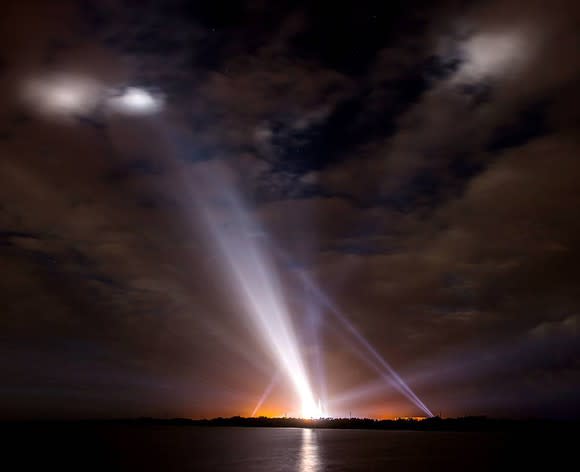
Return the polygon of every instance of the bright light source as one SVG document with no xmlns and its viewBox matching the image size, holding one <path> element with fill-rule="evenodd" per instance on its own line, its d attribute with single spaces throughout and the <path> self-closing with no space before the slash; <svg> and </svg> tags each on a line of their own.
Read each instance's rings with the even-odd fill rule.
<svg viewBox="0 0 580 472">
<path fill-rule="evenodd" d="M 163 104 L 162 97 L 154 95 L 147 90 L 142 88 L 133 87 L 129 87 L 122 92 L 122 94 L 113 97 L 109 99 L 108 104 L 117 112 L 132 114 L 149 114 L 154 113 L 160 110 Z"/>
<path fill-rule="evenodd" d="M 316 419 L 321 418 L 324 416 L 322 411 L 319 405 L 312 404 L 308 401 L 302 404 L 302 411 L 301 413 L 303 418 L 314 418 Z"/>
</svg>

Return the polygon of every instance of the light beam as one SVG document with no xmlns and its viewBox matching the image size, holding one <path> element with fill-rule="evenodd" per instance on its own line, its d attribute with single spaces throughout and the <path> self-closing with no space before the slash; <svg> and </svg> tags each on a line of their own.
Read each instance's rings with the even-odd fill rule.
<svg viewBox="0 0 580 472">
<path fill-rule="evenodd" d="M 396 389 L 406 397 L 416 406 L 430 417 L 434 416 L 430 409 L 425 405 L 392 367 L 364 337 L 348 319 L 341 312 L 323 291 L 315 285 L 316 284 L 302 272 L 301 277 L 304 284 L 317 298 L 320 304 L 328 309 L 328 310 L 340 323 L 346 330 L 370 356 L 368 360 L 369 364 L 379 372 L 383 378 L 393 385 Z"/>
<path fill-rule="evenodd" d="M 270 394 L 273 388 L 277 384 L 279 377 L 279 372 L 276 372 L 272 377 L 252 412 L 251 417 L 254 417 Z"/>
<path fill-rule="evenodd" d="M 271 259 L 256 236 L 262 234 L 258 224 L 252 219 L 250 211 L 244 207 L 241 196 L 234 191 L 232 185 L 228 185 L 216 175 L 216 168 L 204 176 L 206 182 L 213 182 L 212 189 L 218 189 L 221 205 L 228 210 L 228 227 L 221 226 L 215 210 L 202 203 L 199 207 L 212 240 L 218 246 L 224 267 L 224 271 L 241 303 L 241 308 L 259 334 L 262 341 L 289 380 L 300 401 L 302 418 L 321 417 L 320 407 L 312 390 L 306 367 L 298 346 L 298 342 L 287 305 L 283 297 L 278 274 Z"/>
</svg>

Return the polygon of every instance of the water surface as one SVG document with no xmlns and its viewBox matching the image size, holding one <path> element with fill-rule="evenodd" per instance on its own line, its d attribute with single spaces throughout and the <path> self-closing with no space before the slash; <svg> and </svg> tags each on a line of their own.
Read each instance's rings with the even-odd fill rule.
<svg viewBox="0 0 580 472">
<path fill-rule="evenodd" d="M 461 471 L 496 470 L 524 470 L 533 466 L 554 469 L 569 449 L 566 444 L 570 438 L 556 434 L 475 433 L 429 432 L 326 429 L 156 426 L 101 425 L 88 427 L 45 427 L 32 431 L 21 430 L 11 435 L 11 440 L 28 451 L 19 456 L 23 469 L 31 460 L 43 467 L 58 467 L 62 470 L 211 471 L 254 471 L 258 472 L 313 471 L 416 471 L 430 470 Z"/>
</svg>

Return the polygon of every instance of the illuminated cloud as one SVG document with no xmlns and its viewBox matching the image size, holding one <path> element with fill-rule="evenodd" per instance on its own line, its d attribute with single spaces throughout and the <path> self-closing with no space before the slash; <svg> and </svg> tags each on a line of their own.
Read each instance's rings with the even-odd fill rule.
<svg viewBox="0 0 580 472">
<path fill-rule="evenodd" d="M 136 115 L 141 115 L 152 114 L 160 111 L 163 106 L 163 99 L 161 96 L 152 94 L 151 92 L 145 89 L 136 87 L 128 87 L 120 94 L 109 99 L 107 103 L 110 108 L 117 112 Z"/>
<path fill-rule="evenodd" d="M 471 81 L 500 76 L 514 70 L 526 61 L 530 53 L 531 46 L 526 34 L 521 31 L 516 30 L 497 33 L 485 33 L 477 34 L 468 39 L 461 47 L 464 57 L 464 61 L 457 73 L 456 79 L 463 81 Z"/>
<path fill-rule="evenodd" d="M 102 84 L 92 78 L 79 76 L 67 75 L 63 74 L 41 78 L 35 78 L 25 82 L 22 89 L 22 98 L 31 109 L 46 117 L 57 118 L 63 118 L 90 113 L 95 110 L 99 103 L 104 91 Z"/>
<path fill-rule="evenodd" d="M 110 110 L 118 113 L 132 115 L 147 115 L 157 113 L 163 108 L 164 100 L 162 95 L 153 93 L 143 88 L 135 87 L 129 87 L 119 90 L 101 83 L 90 77 L 63 74 L 53 76 L 39 77 L 26 81 L 22 88 L 22 98 L 28 107 L 44 117 L 52 119 L 65 119 L 89 114 L 101 110 Z"/>
</svg>

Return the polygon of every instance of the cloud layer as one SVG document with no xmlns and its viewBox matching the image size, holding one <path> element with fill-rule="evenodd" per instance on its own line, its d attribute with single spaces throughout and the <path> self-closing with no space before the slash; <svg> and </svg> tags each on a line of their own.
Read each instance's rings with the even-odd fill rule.
<svg viewBox="0 0 580 472">
<path fill-rule="evenodd" d="M 391 362 L 431 409 L 449 414 L 578 415 L 573 393 L 578 391 L 578 273 L 580 148 L 577 81 L 580 77 L 576 1 L 530 2 L 500 0 L 461 6 L 455 2 L 380 10 L 370 3 L 348 5 L 328 17 L 309 4 L 268 6 L 260 2 L 234 3 L 224 12 L 179 1 L 149 3 L 147 8 L 118 2 L 62 2 L 49 7 L 43 2 L 9 2 L 0 21 L 2 44 L 14 45 L 0 53 L 0 214 L 1 301 L 0 336 L 1 414 L 17 416 L 175 415 L 206 416 L 250 413 L 277 368 L 243 318 L 199 216 L 200 205 L 212 213 L 225 232 L 231 230 L 232 209 L 221 199 L 223 185 L 241 191 L 264 232 L 255 236 L 271 250 L 298 327 L 305 325 L 310 298 L 298 281 L 303 273 L 315 279 L 366 338 Z M 322 309 L 319 314 L 329 395 L 335 414 L 404 415 L 418 412 L 363 364 L 333 319 Z M 30 84 L 50 85 L 56 76 L 115 89 L 138 86 L 165 97 L 164 109 L 148 116 L 108 113 L 99 106 L 47 108 L 42 86 L 30 95 Z M 293 400 L 283 381 L 264 405 L 269 413 L 283 413 Z M 317 346 L 304 328 L 303 348 L 311 361 Z"/>
</svg>

